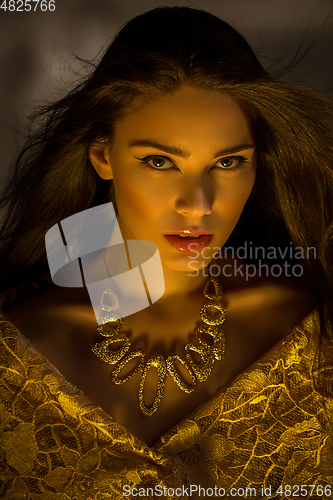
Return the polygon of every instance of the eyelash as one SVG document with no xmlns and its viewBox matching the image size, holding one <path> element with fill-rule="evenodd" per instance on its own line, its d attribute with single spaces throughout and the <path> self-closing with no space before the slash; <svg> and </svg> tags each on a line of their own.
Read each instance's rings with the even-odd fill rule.
<svg viewBox="0 0 333 500">
<path fill-rule="evenodd" d="M 144 164 L 148 169 L 164 173 L 170 170 L 172 168 L 160 168 L 152 166 L 148 162 L 155 158 L 162 158 L 168 161 L 177 168 L 175 164 L 173 163 L 171 159 L 166 156 L 160 155 L 149 155 L 143 158 L 136 158 Z M 247 164 L 249 159 L 242 156 L 230 156 L 221 158 L 214 164 L 212 168 L 219 162 L 224 160 L 237 160 L 240 162 L 236 166 L 232 167 L 217 167 L 222 170 L 227 171 L 234 171 L 242 167 L 246 162 Z"/>
</svg>

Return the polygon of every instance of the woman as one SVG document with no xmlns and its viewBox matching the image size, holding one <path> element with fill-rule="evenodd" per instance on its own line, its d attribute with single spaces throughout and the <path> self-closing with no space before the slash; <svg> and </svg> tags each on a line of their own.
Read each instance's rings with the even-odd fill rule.
<svg viewBox="0 0 333 500">
<path fill-rule="evenodd" d="M 118 498 L 129 496 L 180 498 L 232 495 L 237 498 L 293 498 L 300 496 L 329 499 L 333 476 L 331 381 L 332 369 L 332 281 L 330 270 L 332 259 L 332 104 L 327 98 L 276 81 L 264 71 L 246 41 L 227 24 L 208 13 L 190 8 L 157 8 L 132 20 L 117 34 L 94 73 L 68 96 L 43 111 L 41 128 L 19 157 L 13 180 L 4 200 L 10 202 L 3 230 L 2 265 L 4 319 L 2 325 L 3 490 L 8 498 Z M 50 286 L 44 240 L 45 234 L 63 219 L 109 202 L 114 204 L 123 241 L 146 240 L 157 245 L 164 273 L 165 293 L 161 299 L 123 319 L 117 316 L 118 292 L 107 287 L 99 299 L 104 316 L 97 327 L 87 288 Z M 110 242 L 92 257 L 90 264 L 103 280 L 111 274 Z M 237 249 L 261 248 L 260 262 L 251 253 L 246 264 L 237 260 Z M 271 261 L 271 248 L 281 260 Z"/>
</svg>

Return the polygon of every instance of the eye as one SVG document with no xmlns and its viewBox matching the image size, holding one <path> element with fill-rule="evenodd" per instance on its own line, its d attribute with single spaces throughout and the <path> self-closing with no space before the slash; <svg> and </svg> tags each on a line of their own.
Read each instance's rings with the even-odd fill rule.
<svg viewBox="0 0 333 500">
<path fill-rule="evenodd" d="M 247 159 L 241 156 L 231 156 L 233 157 L 228 157 L 222 158 L 215 163 L 214 166 L 227 170 L 236 170 L 234 169 L 241 167 L 245 162 L 246 164 L 248 159 Z"/>
<path fill-rule="evenodd" d="M 175 166 L 173 162 L 167 157 L 159 155 L 149 155 L 149 156 L 142 158 L 136 158 L 139 160 L 143 163 L 147 164 L 151 167 L 158 170 L 165 170 L 171 168 Z"/>
</svg>

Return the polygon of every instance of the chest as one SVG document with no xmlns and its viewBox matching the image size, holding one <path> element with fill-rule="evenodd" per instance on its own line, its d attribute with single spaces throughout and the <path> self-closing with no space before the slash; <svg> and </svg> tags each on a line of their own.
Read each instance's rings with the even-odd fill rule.
<svg viewBox="0 0 333 500">
<path fill-rule="evenodd" d="M 104 362 L 92 353 L 91 347 L 98 338 L 95 319 L 91 313 L 91 309 L 83 305 L 71 305 L 68 310 L 58 307 L 43 307 L 36 323 L 36 316 L 23 304 L 8 310 L 9 317 L 32 342 L 37 349 L 70 381 L 117 421 L 142 441 L 152 445 L 165 433 L 189 415 L 197 408 L 229 385 L 234 379 L 291 331 L 311 309 L 310 301 L 296 294 L 283 303 L 275 299 L 267 300 L 267 291 L 261 291 L 257 295 L 252 292 L 251 297 L 239 294 L 226 296 L 228 313 L 223 328 L 226 345 L 224 359 L 215 361 L 208 377 L 203 382 L 197 381 L 195 389 L 190 393 L 184 392 L 169 374 L 161 385 L 161 370 L 152 367 L 143 383 L 141 369 L 126 382 L 118 385 L 112 382 L 111 375 L 114 367 Z M 171 315 L 163 321 L 152 322 L 148 327 L 146 321 L 126 322 L 130 338 L 136 327 L 138 333 L 131 349 L 143 348 L 146 352 L 145 363 L 153 355 L 157 353 L 165 358 L 175 349 L 185 359 L 184 346 L 190 342 L 196 343 L 193 334 L 193 318 L 190 313 L 183 321 L 176 321 Z M 148 407 L 153 403 L 157 393 L 162 390 L 158 411 L 151 416 L 144 415 L 140 409 L 139 398 L 141 392 Z M 178 325 L 181 342 L 176 342 Z M 201 359 L 194 355 L 194 361 L 200 364 Z M 183 379 L 188 380 L 188 373 L 182 373 Z"/>
</svg>

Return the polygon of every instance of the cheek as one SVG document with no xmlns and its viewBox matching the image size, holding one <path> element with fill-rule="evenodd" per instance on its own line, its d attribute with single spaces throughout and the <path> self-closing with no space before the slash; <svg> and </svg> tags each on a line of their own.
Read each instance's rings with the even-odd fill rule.
<svg viewBox="0 0 333 500">
<path fill-rule="evenodd" d="M 156 190 L 151 191 L 146 183 L 142 184 L 133 178 L 126 177 L 117 178 L 115 175 L 114 182 L 115 196 L 118 210 L 121 217 L 124 214 L 130 214 L 133 219 L 139 216 L 142 218 L 146 214 L 148 215 L 154 212 L 159 202 Z"/>
<path fill-rule="evenodd" d="M 250 195 L 254 185 L 255 177 L 255 172 L 251 172 L 246 176 L 235 179 L 234 178 L 235 182 L 229 184 L 229 186 L 225 190 L 224 197 L 224 206 L 226 210 L 230 215 L 238 218 L 242 211 L 244 206 Z"/>
</svg>

